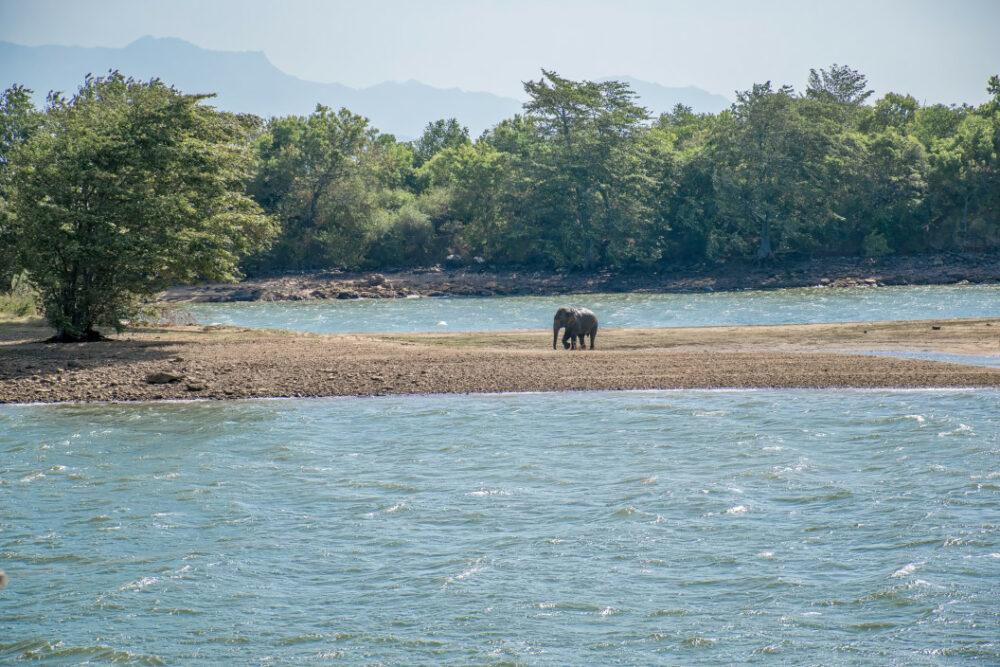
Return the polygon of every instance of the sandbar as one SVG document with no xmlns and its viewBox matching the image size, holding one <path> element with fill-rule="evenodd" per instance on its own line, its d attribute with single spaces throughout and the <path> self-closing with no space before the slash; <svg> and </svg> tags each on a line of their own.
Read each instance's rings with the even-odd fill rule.
<svg viewBox="0 0 1000 667">
<path fill-rule="evenodd" d="M 1000 357 L 1000 318 L 793 325 L 698 327 L 643 329 L 601 329 L 595 351 L 552 350 L 552 330 L 436 333 L 317 334 L 212 326 L 171 326 L 136 328 L 98 342 L 62 344 L 44 342 L 52 332 L 39 321 L 0 323 L 0 403 L 131 401 L 142 400 L 219 399 L 586 390 L 749 388 L 857 388 L 1000 387 L 1000 368 L 876 355 L 882 353 L 935 352 Z"/>
</svg>

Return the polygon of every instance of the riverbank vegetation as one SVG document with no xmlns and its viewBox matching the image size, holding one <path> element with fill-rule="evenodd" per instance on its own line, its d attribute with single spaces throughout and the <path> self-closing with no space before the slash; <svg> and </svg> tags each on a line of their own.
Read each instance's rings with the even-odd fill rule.
<svg viewBox="0 0 1000 667">
<path fill-rule="evenodd" d="M 654 119 L 640 106 L 627 86 L 616 82 L 574 82 L 547 71 L 524 86 L 530 97 L 523 114 L 504 121 L 474 141 L 455 119 L 433 122 L 416 142 L 406 143 L 372 129 L 362 117 L 319 107 L 312 116 L 270 120 L 258 138 L 259 169 L 249 189 L 253 197 L 283 225 L 273 250 L 246 263 L 253 272 L 318 269 L 333 266 L 370 269 L 482 258 L 491 264 L 517 264 L 552 269 L 626 269 L 739 259 L 766 260 L 790 256 L 879 256 L 950 250 L 973 251 L 996 247 L 1000 232 L 1000 77 L 987 84 L 993 100 L 981 106 L 921 106 L 912 96 L 890 93 L 871 103 L 866 77 L 850 68 L 836 65 L 812 73 L 804 93 L 766 82 L 740 93 L 731 109 L 716 115 L 695 113 L 681 106 Z"/>
<path fill-rule="evenodd" d="M 35 110 L 25 89 L 14 86 L 0 98 L 0 285 L 26 269 L 49 319 L 64 336 L 84 337 L 100 325 L 120 326 L 142 298 L 173 282 L 231 279 L 240 275 L 335 268 L 364 269 L 478 262 L 553 270 L 659 270 L 700 263 L 833 256 L 878 257 L 900 254 L 996 249 L 1000 240 L 1000 76 L 989 79 L 990 101 L 979 106 L 922 105 L 910 95 L 889 93 L 874 101 L 865 76 L 846 65 L 811 71 L 805 92 L 766 82 L 740 92 L 729 111 L 702 115 L 682 106 L 653 119 L 623 82 L 570 81 L 549 70 L 524 86 L 529 98 L 523 111 L 473 140 L 456 119 L 432 121 L 416 141 L 399 141 L 350 111 L 318 107 L 312 115 L 262 119 L 214 111 L 205 96 L 184 94 L 158 81 L 138 82 L 116 73 L 87 80 L 72 99 L 52 94 L 44 110 Z"/>
</svg>

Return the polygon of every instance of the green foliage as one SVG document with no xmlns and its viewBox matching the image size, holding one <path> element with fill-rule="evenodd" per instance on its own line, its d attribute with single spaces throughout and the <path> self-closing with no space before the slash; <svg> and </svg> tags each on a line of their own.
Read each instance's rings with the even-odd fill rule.
<svg viewBox="0 0 1000 667">
<path fill-rule="evenodd" d="M 157 81 L 142 84 L 119 76 L 88 80 L 71 101 L 54 95 L 43 113 L 34 111 L 24 88 L 12 88 L 0 100 L 0 281 L 28 268 L 51 319 L 66 336 L 87 335 L 94 325 L 119 325 L 145 294 L 172 282 L 235 277 L 241 255 L 244 269 L 251 272 L 433 265 L 453 254 L 508 263 L 580 270 L 669 267 L 734 259 L 764 262 L 786 255 L 881 255 L 947 249 L 982 249 L 1000 247 L 1000 76 L 987 83 L 992 100 L 978 107 L 922 106 L 910 95 L 891 93 L 871 103 L 865 75 L 837 64 L 811 72 L 804 94 L 766 82 L 739 93 L 731 110 L 701 115 L 682 105 L 652 121 L 623 82 L 571 81 L 549 70 L 527 84 L 525 110 L 473 140 L 455 118 L 431 122 L 414 143 L 380 133 L 361 116 L 320 106 L 310 115 L 258 121 L 215 112 Z M 277 241 L 268 247 L 275 224 L 281 222 Z"/>
<path fill-rule="evenodd" d="M 335 112 L 321 105 L 309 117 L 290 117 L 272 120 L 258 142 L 259 169 L 250 191 L 266 212 L 281 220 L 282 232 L 271 253 L 253 259 L 248 266 L 257 271 L 281 269 L 314 269 L 332 266 L 359 267 L 365 265 L 372 246 L 385 232 L 385 212 L 380 206 L 381 192 L 404 186 L 412 168 L 412 152 L 389 135 L 381 135 L 369 125 L 368 120 L 345 109 Z"/>
<path fill-rule="evenodd" d="M 866 89 L 868 77 L 846 66 L 838 66 L 835 62 L 828 71 L 821 68 L 818 73 L 814 68 L 810 70 L 806 94 L 807 98 L 839 104 L 859 106 L 874 92 Z"/>
<path fill-rule="evenodd" d="M 825 195 L 826 157 L 830 151 L 830 135 L 821 117 L 810 118 L 811 102 L 794 96 L 791 88 L 786 86 L 774 90 L 768 82 L 739 93 L 727 123 L 715 136 L 711 145 L 714 167 L 714 182 L 721 229 L 725 236 L 742 238 L 738 247 L 757 246 L 754 255 L 760 261 L 791 250 L 812 251 L 815 246 L 815 230 L 826 222 L 828 202 Z"/>
<path fill-rule="evenodd" d="M 880 131 L 893 128 L 904 132 L 915 119 L 920 107 L 916 99 L 909 95 L 901 95 L 894 93 L 887 93 L 883 98 L 876 101 L 874 112 L 871 117 L 869 131 Z"/>
<path fill-rule="evenodd" d="M 204 96 L 185 95 L 157 80 L 142 83 L 114 72 L 103 78 L 88 77 L 72 99 L 51 93 L 38 129 L 10 151 L 12 233 L 20 263 L 38 290 L 47 318 L 62 339 L 94 337 L 98 326 L 120 327 L 135 313 L 140 300 L 172 284 L 200 280 L 233 280 L 239 276 L 238 261 L 243 254 L 266 246 L 274 227 L 242 190 L 252 165 L 247 139 L 254 121 L 198 105 Z"/>
<path fill-rule="evenodd" d="M 413 143 L 414 166 L 419 167 L 426 163 L 444 149 L 454 149 L 470 145 L 470 141 L 468 128 L 461 126 L 455 118 L 446 120 L 438 120 L 432 123 L 428 123 L 422 136 Z"/>
<path fill-rule="evenodd" d="M 862 244 L 862 252 L 865 257 L 879 257 L 887 255 L 891 253 L 891 249 L 885 236 L 880 231 L 873 231 L 864 237 Z"/>
<path fill-rule="evenodd" d="M 13 170 L 10 162 L 15 147 L 28 138 L 37 130 L 41 119 L 30 98 L 32 91 L 21 86 L 16 85 L 4 91 L 0 98 L 0 284 L 8 284 L 18 273 L 16 245 L 13 228 L 13 219 L 9 201 L 13 194 Z"/>
<path fill-rule="evenodd" d="M 38 315 L 38 295 L 27 279 L 26 273 L 22 272 L 11 279 L 9 292 L 0 293 L 0 317 L 11 317 L 15 318 L 32 317 Z"/>
<path fill-rule="evenodd" d="M 535 131 L 534 146 L 517 164 L 526 181 L 527 204 L 539 214 L 528 224 L 536 227 L 535 234 L 546 255 L 557 265 L 576 268 L 617 267 L 637 262 L 644 263 L 656 258 L 655 245 L 645 241 L 652 236 L 653 219 L 648 198 L 654 180 L 647 170 L 649 163 L 643 138 L 646 133 L 647 110 L 633 103 L 634 93 L 624 84 L 616 81 L 600 82 L 573 82 L 544 69 L 542 80 L 525 82 L 525 90 L 532 97 L 525 106 L 530 124 L 525 127 Z"/>
</svg>

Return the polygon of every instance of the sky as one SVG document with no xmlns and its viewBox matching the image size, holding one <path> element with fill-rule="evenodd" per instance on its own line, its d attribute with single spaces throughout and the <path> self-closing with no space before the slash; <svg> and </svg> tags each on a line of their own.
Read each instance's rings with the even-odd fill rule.
<svg viewBox="0 0 1000 667">
<path fill-rule="evenodd" d="M 693 86 L 734 99 L 734 92 L 768 80 L 804 90 L 810 69 L 829 68 L 831 64 L 847 65 L 865 74 L 877 97 L 887 92 L 910 93 L 923 104 L 981 103 L 987 100 L 986 80 L 1000 71 L 1000 0 L 616 0 L 0 0 L 0 40 L 21 44 L 122 47 L 143 36 L 177 37 L 212 50 L 262 51 L 278 69 L 303 79 L 365 88 L 386 81 L 417 80 L 436 87 L 489 92 L 524 100 L 523 81 L 539 78 L 541 67 L 576 80 L 626 75 L 668 86 Z"/>
</svg>

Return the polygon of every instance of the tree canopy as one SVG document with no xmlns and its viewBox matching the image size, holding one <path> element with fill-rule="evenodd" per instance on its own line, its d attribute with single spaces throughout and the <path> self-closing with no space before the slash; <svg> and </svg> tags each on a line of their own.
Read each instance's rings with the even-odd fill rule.
<svg viewBox="0 0 1000 667">
<path fill-rule="evenodd" d="M 87 81 L 71 100 L 53 94 L 44 110 L 36 111 L 23 88 L 11 88 L 0 100 L 0 280 L 23 268 L 40 290 L 51 320 L 65 336 L 85 336 L 98 325 L 119 326 L 142 296 L 173 282 L 233 278 L 243 269 L 251 272 L 434 265 L 451 256 L 552 269 L 662 269 L 706 262 L 770 262 L 785 256 L 853 255 L 873 257 L 896 253 L 994 249 L 1000 246 L 1000 75 L 988 79 L 989 102 L 976 106 L 923 105 L 906 93 L 889 92 L 874 101 L 865 76 L 845 65 L 811 70 L 805 92 L 764 81 L 738 93 L 730 110 L 700 115 L 681 105 L 653 120 L 625 82 L 574 81 L 548 70 L 524 85 L 528 98 L 522 113 L 503 121 L 473 141 L 456 118 L 432 121 L 412 143 L 379 132 L 365 117 L 319 105 L 311 115 L 258 120 L 213 111 L 200 96 L 185 95 L 158 81 L 138 82 L 117 74 Z"/>
<path fill-rule="evenodd" d="M 253 165 L 248 138 L 256 128 L 255 119 L 222 113 L 199 104 L 206 96 L 185 95 L 156 79 L 143 83 L 114 72 L 104 77 L 89 77 L 71 99 L 52 93 L 36 130 L 14 145 L 7 158 L 11 188 L 6 195 L 10 210 L 9 231 L 17 251 L 17 266 L 27 270 L 42 299 L 47 318 L 62 339 L 94 338 L 98 326 L 122 327 L 125 320 L 135 315 L 141 299 L 174 283 L 198 280 L 230 280 L 238 277 L 241 256 L 266 246 L 275 228 L 244 190 Z"/>
</svg>

